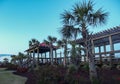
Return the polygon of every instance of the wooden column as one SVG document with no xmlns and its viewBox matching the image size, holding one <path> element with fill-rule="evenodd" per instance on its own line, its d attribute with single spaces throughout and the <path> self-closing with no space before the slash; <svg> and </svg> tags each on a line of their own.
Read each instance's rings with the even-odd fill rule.
<svg viewBox="0 0 120 84">
<path fill-rule="evenodd" d="M 60 65 L 62 62 L 62 58 L 61 60 L 62 54 L 60 50 Z"/>
<path fill-rule="evenodd" d="M 43 57 L 41 52 L 41 61 L 43 64 Z"/>
<path fill-rule="evenodd" d="M 101 46 L 97 47 L 99 48 L 99 58 L 100 60 L 99 61 L 101 65 L 102 63 L 102 59 L 101 50 Z"/>
<path fill-rule="evenodd" d="M 49 62 L 51 63 L 50 51 L 49 54 Z"/>
<path fill-rule="evenodd" d="M 33 50 L 33 56 L 32 61 L 33 59 L 32 69 L 33 71 L 35 64 L 35 50 Z"/>
<path fill-rule="evenodd" d="M 45 64 L 47 62 L 46 55 L 46 51 L 45 54 Z"/>
<path fill-rule="evenodd" d="M 39 65 L 39 48 L 38 46 L 37 53 L 37 62 Z"/>
<path fill-rule="evenodd" d="M 103 47 L 104 47 L 104 52 L 105 54 L 104 54 L 106 58 L 106 47 L 105 43 Z"/>
<path fill-rule="evenodd" d="M 112 40 L 112 36 L 109 36 L 109 37 L 110 49 L 112 51 L 114 51 L 114 46 Z"/>
<path fill-rule="evenodd" d="M 57 62 L 57 53 L 55 49 L 55 62 Z"/>
<path fill-rule="evenodd" d="M 110 49 L 111 53 L 110 54 L 110 65 L 112 68 L 112 60 L 114 53 L 114 47 L 112 41 L 112 36 L 109 36 Z"/>
</svg>

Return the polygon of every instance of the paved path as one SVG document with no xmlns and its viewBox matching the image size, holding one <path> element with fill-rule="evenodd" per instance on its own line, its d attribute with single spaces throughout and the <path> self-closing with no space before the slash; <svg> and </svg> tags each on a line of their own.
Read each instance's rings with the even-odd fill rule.
<svg viewBox="0 0 120 84">
<path fill-rule="evenodd" d="M 26 77 L 23 77 L 16 75 L 13 74 L 14 71 L 6 71 L 5 68 L 0 68 L 0 84 L 25 84 L 25 83 L 27 79 Z"/>
</svg>

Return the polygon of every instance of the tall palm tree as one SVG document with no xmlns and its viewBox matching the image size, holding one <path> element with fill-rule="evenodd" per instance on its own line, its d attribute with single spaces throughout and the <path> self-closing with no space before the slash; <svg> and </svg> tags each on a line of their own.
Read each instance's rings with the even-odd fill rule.
<svg viewBox="0 0 120 84">
<path fill-rule="evenodd" d="M 90 34 L 88 31 L 88 26 L 97 26 L 99 23 L 100 25 L 105 23 L 106 21 L 106 19 L 108 15 L 108 13 L 103 11 L 101 8 L 97 10 L 92 9 L 94 8 L 94 6 L 93 2 L 89 0 L 90 1 L 86 2 L 85 1 L 82 3 L 76 3 L 73 7 L 73 8 L 71 12 L 63 13 L 64 15 L 65 16 L 69 15 L 69 17 L 65 17 L 62 18 L 63 20 L 64 25 L 70 25 L 71 22 L 73 26 L 78 26 L 81 30 L 82 36 L 85 42 L 84 45 L 85 49 L 86 47 L 86 52 L 89 62 L 89 70 L 91 82 L 95 77 L 97 80 L 97 75 L 95 66 L 94 61 L 93 55 L 91 49 L 91 41 L 90 43 L 91 39 Z"/>
<path fill-rule="evenodd" d="M 50 49 L 50 51 L 51 63 L 53 66 L 53 42 L 54 44 L 57 40 L 57 38 L 56 37 L 48 36 L 47 40 L 44 40 L 45 43 L 49 45 Z"/>
<path fill-rule="evenodd" d="M 80 32 L 80 29 L 79 28 L 75 28 L 74 25 L 74 20 L 73 22 L 74 18 L 71 13 L 72 12 L 66 11 L 62 14 L 61 13 L 61 17 L 63 21 L 62 21 L 64 25 L 63 26 L 60 30 L 60 34 L 61 33 L 65 43 L 65 44 L 64 48 L 65 46 L 64 50 L 65 48 L 64 53 L 64 65 L 66 65 L 67 49 L 68 42 L 70 41 L 71 38 L 72 40 L 73 36 L 75 41 L 77 37 Z"/>
</svg>

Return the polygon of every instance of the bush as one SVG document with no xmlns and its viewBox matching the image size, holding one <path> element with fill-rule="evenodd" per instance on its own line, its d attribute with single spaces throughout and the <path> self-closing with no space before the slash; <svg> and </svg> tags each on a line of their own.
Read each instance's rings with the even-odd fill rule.
<svg viewBox="0 0 120 84">
<path fill-rule="evenodd" d="M 87 63 L 85 63 L 82 68 L 86 71 L 89 71 L 89 64 Z"/>
<path fill-rule="evenodd" d="M 77 67 L 73 64 L 70 64 L 68 67 L 68 73 L 72 73 L 71 74 L 76 72 L 77 71 Z"/>
<path fill-rule="evenodd" d="M 24 73 L 28 71 L 28 68 L 24 67 L 18 67 L 17 70 L 17 72 Z"/>
<path fill-rule="evenodd" d="M 17 70 L 18 65 L 15 65 L 10 63 L 6 65 L 7 69 L 10 70 Z"/>
<path fill-rule="evenodd" d="M 119 71 L 120 69 L 120 65 L 117 65 L 116 67 Z"/>
<path fill-rule="evenodd" d="M 109 70 L 112 68 L 108 65 L 104 64 L 103 66 L 102 64 L 102 69 Z"/>
<path fill-rule="evenodd" d="M 36 78 L 37 84 L 60 84 L 60 82 L 64 82 L 64 77 L 66 72 L 64 71 L 66 71 L 64 67 L 60 66 L 56 66 L 50 65 L 51 66 L 45 65 L 44 66 L 40 66 L 39 68 L 40 69 L 35 71 L 36 75 Z"/>
</svg>

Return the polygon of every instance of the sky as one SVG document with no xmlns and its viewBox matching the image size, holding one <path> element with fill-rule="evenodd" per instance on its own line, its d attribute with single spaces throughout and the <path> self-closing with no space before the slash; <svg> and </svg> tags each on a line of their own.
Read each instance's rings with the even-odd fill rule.
<svg viewBox="0 0 120 84">
<path fill-rule="evenodd" d="M 37 39 L 41 42 L 45 39 L 47 39 L 48 35 L 54 36 L 58 38 L 59 40 L 61 37 L 59 32 L 60 27 L 62 27 L 62 25 L 60 15 L 61 14 L 65 11 L 63 10 L 71 10 L 73 5 L 78 2 L 84 1 L 82 0 L 0 0 L 0 54 L 16 54 L 19 52 L 24 52 L 28 47 L 28 43 L 32 38 L 36 38 Z M 97 9 L 101 7 L 102 7 L 105 12 L 109 12 L 109 16 L 105 25 L 99 26 L 98 26 L 92 30 L 94 32 L 98 32 L 107 29 L 112 28 L 116 26 L 120 26 L 120 20 L 119 22 L 120 16 L 120 8 L 119 3 L 120 5 L 120 0 L 93 0 L 95 4 L 94 8 Z"/>
</svg>

